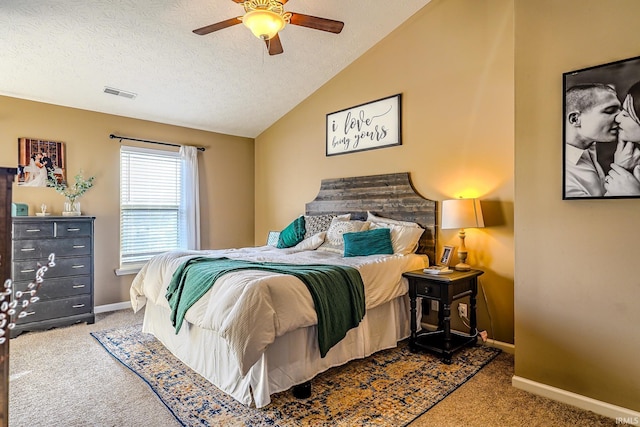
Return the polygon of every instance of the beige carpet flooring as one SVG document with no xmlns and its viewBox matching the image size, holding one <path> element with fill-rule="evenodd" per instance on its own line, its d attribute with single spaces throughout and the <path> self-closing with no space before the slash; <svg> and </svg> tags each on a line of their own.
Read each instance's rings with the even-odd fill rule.
<svg viewBox="0 0 640 427">
<path fill-rule="evenodd" d="M 71 426 L 179 426 L 177 422 L 146 384 L 107 353 L 88 333 L 142 321 L 141 313 L 134 314 L 129 310 L 98 314 L 96 323 L 92 325 L 81 324 L 42 332 L 29 332 L 11 340 L 10 370 L 10 400 L 9 421 L 11 427 L 60 425 Z M 457 390 L 429 411 L 411 423 L 410 427 L 441 426 L 608 426 L 616 425 L 614 420 L 530 394 L 512 387 L 513 356 L 503 353 Z"/>
</svg>

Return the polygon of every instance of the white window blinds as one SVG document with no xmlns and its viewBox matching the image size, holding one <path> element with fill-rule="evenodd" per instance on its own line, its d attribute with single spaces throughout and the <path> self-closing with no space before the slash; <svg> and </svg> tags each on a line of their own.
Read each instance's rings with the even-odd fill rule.
<svg viewBox="0 0 640 427">
<path fill-rule="evenodd" d="M 120 249 L 120 262 L 121 268 L 141 265 L 155 255 L 171 250 L 183 248 L 184 244 L 182 233 L 180 209 L 181 199 L 181 160 L 177 152 L 121 146 L 120 155 Z"/>
</svg>

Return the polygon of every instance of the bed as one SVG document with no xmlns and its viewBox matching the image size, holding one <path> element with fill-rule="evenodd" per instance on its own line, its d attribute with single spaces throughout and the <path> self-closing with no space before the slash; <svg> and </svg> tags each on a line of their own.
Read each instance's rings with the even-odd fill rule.
<svg viewBox="0 0 640 427">
<path fill-rule="evenodd" d="M 409 336 L 409 306 L 406 280 L 402 276 L 403 272 L 424 268 L 434 258 L 435 242 L 436 203 L 421 196 L 414 190 L 408 173 L 391 174 L 323 180 L 317 197 L 307 205 L 303 216 L 307 225 L 305 238 L 298 244 L 283 249 L 272 246 L 206 251 L 175 251 L 158 256 L 147 263 L 133 281 L 130 292 L 134 311 L 145 307 L 143 331 L 152 334 L 177 357 L 216 386 L 243 404 L 264 407 L 270 403 L 271 395 L 308 382 L 325 370 L 397 345 L 399 341 Z M 330 265 L 356 269 L 360 274 L 364 287 L 364 318 L 328 351 L 318 344 L 318 316 L 310 293 L 300 279 L 290 275 L 250 269 L 225 274 L 196 302 L 187 310 L 179 330 L 171 321 L 172 311 L 165 296 L 174 272 L 184 266 L 186 261 L 202 258 L 219 258 L 234 260 L 307 265 Z M 393 254 L 344 257 L 344 247 L 335 247 L 335 231 L 346 232 L 343 243 L 379 228 L 389 228 L 393 237 Z M 402 239 L 409 235 L 416 236 L 415 229 L 404 235 L 410 225 L 422 229 L 413 249 L 407 247 Z"/>
</svg>

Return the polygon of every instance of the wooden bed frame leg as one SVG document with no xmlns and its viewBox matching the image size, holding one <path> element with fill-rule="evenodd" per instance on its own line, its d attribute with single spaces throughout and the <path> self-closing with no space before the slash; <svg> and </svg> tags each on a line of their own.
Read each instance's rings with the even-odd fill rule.
<svg viewBox="0 0 640 427">
<path fill-rule="evenodd" d="M 296 385 L 292 387 L 294 397 L 298 399 L 305 399 L 310 397 L 311 395 L 311 381 L 308 381 L 303 383 Z"/>
</svg>

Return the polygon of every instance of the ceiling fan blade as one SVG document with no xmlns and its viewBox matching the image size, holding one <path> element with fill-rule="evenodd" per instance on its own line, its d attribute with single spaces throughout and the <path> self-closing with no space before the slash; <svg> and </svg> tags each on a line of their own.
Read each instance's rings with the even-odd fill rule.
<svg viewBox="0 0 640 427">
<path fill-rule="evenodd" d="M 236 25 L 242 22 L 240 17 L 235 17 L 213 24 L 194 30 L 193 29 L 193 33 L 200 35 L 206 35 L 213 32 Z"/>
<path fill-rule="evenodd" d="M 344 26 L 344 22 L 329 19 L 312 16 L 296 13 L 292 13 L 290 20 L 291 24 L 310 28 L 318 30 L 325 31 L 337 34 L 341 32 Z"/>
<path fill-rule="evenodd" d="M 283 50 L 281 42 L 278 34 L 276 34 L 273 38 L 269 40 L 265 40 L 265 42 L 269 55 L 275 55 L 283 53 Z"/>
</svg>

